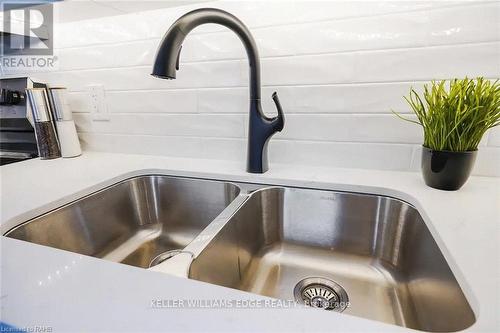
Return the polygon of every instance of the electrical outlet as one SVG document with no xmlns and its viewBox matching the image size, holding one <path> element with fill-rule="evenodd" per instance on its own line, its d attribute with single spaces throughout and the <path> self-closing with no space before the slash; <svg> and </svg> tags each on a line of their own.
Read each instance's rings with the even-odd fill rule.
<svg viewBox="0 0 500 333">
<path fill-rule="evenodd" d="M 87 88 L 89 95 L 91 110 L 91 119 L 94 121 L 110 121 L 110 116 L 106 104 L 104 86 L 102 85 L 88 85 Z"/>
</svg>

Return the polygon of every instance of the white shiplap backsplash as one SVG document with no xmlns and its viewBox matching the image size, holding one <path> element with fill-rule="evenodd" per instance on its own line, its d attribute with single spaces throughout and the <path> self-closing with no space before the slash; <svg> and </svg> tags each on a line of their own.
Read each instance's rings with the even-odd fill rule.
<svg viewBox="0 0 500 333">
<path fill-rule="evenodd" d="M 418 170 L 422 136 L 420 127 L 401 121 L 391 114 L 391 109 L 410 113 L 402 97 L 411 86 L 418 87 L 432 79 L 484 76 L 492 79 L 500 76 L 500 2 L 414 1 L 385 2 L 377 1 L 300 1 L 216 2 L 60 24 L 56 26 L 55 44 L 59 67 L 57 72 L 39 73 L 33 76 L 50 83 L 67 86 L 71 91 L 71 101 L 81 139 L 88 150 L 235 160 L 245 161 L 248 103 L 248 66 L 243 46 L 234 33 L 215 25 L 200 27 L 188 36 L 182 50 L 180 69 L 174 82 L 150 77 L 152 63 L 159 40 L 176 18 L 194 8 L 217 7 L 233 13 L 248 25 L 257 42 L 261 58 L 264 111 L 270 115 L 276 113 L 270 94 L 277 90 L 285 112 L 286 122 L 283 132 L 274 136 L 269 147 L 270 163 L 293 163 L 317 166 L 368 168 L 395 170 Z M 500 175 L 500 132 L 496 128 L 483 139 L 474 173 L 478 175 Z M 110 121 L 91 121 L 87 87 L 91 84 L 104 84 Z"/>
</svg>

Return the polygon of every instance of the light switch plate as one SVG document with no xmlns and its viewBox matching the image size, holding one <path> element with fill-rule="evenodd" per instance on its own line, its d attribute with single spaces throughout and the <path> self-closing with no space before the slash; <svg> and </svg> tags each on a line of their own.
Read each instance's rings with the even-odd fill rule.
<svg viewBox="0 0 500 333">
<path fill-rule="evenodd" d="M 90 85 L 86 87 L 89 94 L 89 101 L 91 109 L 91 119 L 94 121 L 110 121 L 110 115 L 108 111 L 105 96 L 104 85 Z"/>
</svg>

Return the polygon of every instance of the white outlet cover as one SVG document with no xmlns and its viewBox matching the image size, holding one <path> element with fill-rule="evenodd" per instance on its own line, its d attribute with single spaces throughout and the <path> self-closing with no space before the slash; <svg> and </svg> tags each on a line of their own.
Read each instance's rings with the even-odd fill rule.
<svg viewBox="0 0 500 333">
<path fill-rule="evenodd" d="M 103 85 L 88 85 L 87 88 L 90 108 L 91 110 L 91 119 L 94 121 L 110 121 L 110 115 L 108 111 L 105 96 L 105 91 Z"/>
</svg>

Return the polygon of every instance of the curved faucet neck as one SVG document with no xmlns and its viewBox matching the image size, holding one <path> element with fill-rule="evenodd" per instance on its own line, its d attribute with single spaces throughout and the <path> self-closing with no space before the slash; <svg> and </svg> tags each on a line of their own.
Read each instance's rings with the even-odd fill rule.
<svg viewBox="0 0 500 333">
<path fill-rule="evenodd" d="M 182 33 L 182 38 L 177 38 L 176 43 L 178 55 L 184 38 L 195 28 L 201 25 L 209 23 L 219 24 L 226 27 L 235 32 L 244 45 L 248 57 L 249 65 L 249 76 L 250 82 L 249 87 L 251 100 L 261 100 L 260 69 L 260 65 L 258 51 L 254 40 L 247 27 L 236 17 L 222 10 L 211 8 L 205 8 L 192 11 L 179 18 L 169 30 L 166 35 L 176 30 L 177 35 Z"/>
</svg>

